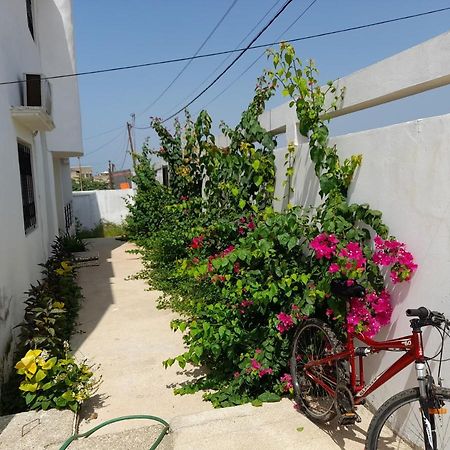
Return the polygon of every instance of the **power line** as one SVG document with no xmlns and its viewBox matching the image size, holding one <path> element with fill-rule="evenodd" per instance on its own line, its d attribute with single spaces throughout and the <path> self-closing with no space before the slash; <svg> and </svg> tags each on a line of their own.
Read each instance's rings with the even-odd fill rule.
<svg viewBox="0 0 450 450">
<path fill-rule="evenodd" d="M 85 155 L 83 156 L 85 157 L 89 156 L 101 150 L 108 145 L 115 141 L 124 134 L 124 131 L 121 131 L 121 132 L 109 141 L 108 141 Z"/>
<path fill-rule="evenodd" d="M 183 104 L 203 86 L 210 79 L 218 72 L 229 59 L 232 56 L 229 54 L 202 82 L 181 101 L 166 114 L 163 114 L 163 116 L 170 114 L 174 110 L 178 108 L 179 106 Z M 241 40 L 235 47 L 234 50 L 237 50 L 245 41 L 257 28 L 270 13 L 282 0 L 277 0 L 264 15 L 245 36 Z"/>
<path fill-rule="evenodd" d="M 250 42 L 245 49 L 243 49 L 223 71 L 197 95 L 182 108 L 162 121 L 163 123 L 169 120 L 174 117 L 188 107 L 200 97 L 216 83 L 245 53 L 258 38 L 269 28 L 276 19 L 280 16 L 293 0 L 287 0 L 280 9 L 273 17 L 257 34 Z"/>
<path fill-rule="evenodd" d="M 229 84 L 223 89 L 211 100 L 205 105 L 202 109 L 206 108 L 208 106 L 219 98 L 227 91 L 253 67 L 264 55 L 263 53 L 255 59 L 246 69 Z M 296 18 L 276 39 L 278 40 L 292 28 L 309 10 L 318 0 L 313 0 Z"/>
<path fill-rule="evenodd" d="M 224 55 L 238 52 L 268 47 L 284 43 L 291 43 L 323 37 L 348 32 L 401 21 L 438 13 L 450 10 L 450 7 L 446 7 L 419 13 L 385 20 L 347 28 L 315 34 L 297 38 L 282 41 L 278 41 L 246 47 L 244 48 L 214 52 L 194 56 L 171 59 L 157 61 L 139 64 L 123 66 L 118 66 L 109 68 L 58 75 L 46 77 L 42 77 L 41 80 L 47 80 L 74 77 L 104 73 L 148 67 L 192 60 Z M 0 82 L 0 85 L 7 85 L 25 83 L 27 80 L 16 80 L 10 81 Z"/>
<path fill-rule="evenodd" d="M 127 157 L 129 153 L 128 150 L 129 144 L 129 140 L 130 139 L 126 138 L 125 148 L 124 157 L 121 165 L 120 170 L 123 170 Z"/>
<path fill-rule="evenodd" d="M 139 116 L 146 112 L 158 102 L 168 91 L 175 83 L 190 65 L 192 63 L 193 59 L 197 57 L 199 53 L 218 29 L 228 15 L 239 0 L 234 0 L 232 4 L 230 5 L 214 27 L 202 43 L 198 48 L 192 58 L 187 61 L 183 67 L 169 84 L 158 96 L 155 100 L 137 115 Z"/>
</svg>

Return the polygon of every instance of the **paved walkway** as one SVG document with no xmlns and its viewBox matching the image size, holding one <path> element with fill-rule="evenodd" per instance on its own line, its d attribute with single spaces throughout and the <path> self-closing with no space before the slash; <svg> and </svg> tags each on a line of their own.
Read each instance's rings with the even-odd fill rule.
<svg viewBox="0 0 450 450">
<path fill-rule="evenodd" d="M 104 380 L 97 395 L 83 407 L 80 433 L 108 419 L 129 414 L 148 414 L 162 417 L 170 423 L 172 432 L 169 438 L 165 439 L 163 448 L 182 450 L 240 450 L 257 448 L 272 450 L 305 449 L 341 449 L 358 450 L 364 447 L 365 433 L 371 417 L 367 410 L 361 409 L 363 422 L 349 429 L 338 429 L 333 425 L 318 427 L 293 409 L 293 404 L 288 400 L 255 408 L 250 405 L 213 410 L 210 404 L 202 401 L 201 395 L 173 396 L 172 386 L 185 381 L 195 374 L 195 370 L 180 371 L 177 365 L 165 370 L 160 362 L 183 351 L 181 335 L 170 330 L 169 323 L 174 314 L 156 309 L 157 292 L 147 291 L 144 280 L 125 280 L 141 269 L 140 257 L 126 252 L 134 246 L 112 239 L 96 239 L 91 241 L 92 250 L 100 253 L 100 266 L 80 269 L 80 280 L 86 300 L 80 314 L 80 327 L 85 333 L 74 336 L 73 345 L 78 355 L 101 365 L 99 372 Z M 117 432 L 121 435 L 99 437 L 92 448 L 119 449 L 145 449 L 137 444 L 143 429 L 149 422 L 134 421 L 118 423 L 99 431 L 94 435 Z M 89 448 L 87 440 L 85 446 L 80 443 L 80 449 Z M 125 445 L 125 438 L 131 440 L 133 444 Z M 151 432 L 156 436 L 158 430 Z"/>
<path fill-rule="evenodd" d="M 179 415 L 189 414 L 212 409 L 211 404 L 202 401 L 201 395 L 174 396 L 172 390 L 174 385 L 187 380 L 192 371 L 183 372 L 175 365 L 166 370 L 162 365 L 162 361 L 184 351 L 180 333 L 174 333 L 168 325 L 174 315 L 167 311 L 157 310 L 155 301 L 159 294 L 154 291 L 148 291 L 144 280 L 126 280 L 142 268 L 138 255 L 127 253 L 134 245 L 113 239 L 89 239 L 90 251 L 100 252 L 100 266 L 86 267 L 79 269 L 79 281 L 86 299 L 79 316 L 80 328 L 84 333 L 73 336 L 72 345 L 78 357 L 85 357 L 101 366 L 98 371 L 104 379 L 98 393 L 83 409 L 79 432 L 85 431 L 106 420 L 120 416 L 134 414 L 147 414 L 159 416 L 167 420 Z M 115 424 L 98 431 L 97 434 L 150 425 L 148 421 L 132 421 Z"/>
</svg>

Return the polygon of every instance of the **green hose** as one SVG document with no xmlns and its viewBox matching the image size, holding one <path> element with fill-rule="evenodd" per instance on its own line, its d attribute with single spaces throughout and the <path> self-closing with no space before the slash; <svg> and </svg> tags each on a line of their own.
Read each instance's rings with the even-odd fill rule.
<svg viewBox="0 0 450 450">
<path fill-rule="evenodd" d="M 99 429 L 112 423 L 126 420 L 139 419 L 146 419 L 156 421 L 164 425 L 164 427 L 157 439 L 150 448 L 149 450 L 155 450 L 161 442 L 164 437 L 167 433 L 169 429 L 169 424 L 164 420 L 156 416 L 146 415 L 130 415 L 116 418 L 105 421 L 88 431 L 84 433 L 80 434 L 75 434 L 68 438 L 63 444 L 60 448 L 60 450 L 66 450 L 73 441 L 84 437 L 88 437 Z"/>
</svg>

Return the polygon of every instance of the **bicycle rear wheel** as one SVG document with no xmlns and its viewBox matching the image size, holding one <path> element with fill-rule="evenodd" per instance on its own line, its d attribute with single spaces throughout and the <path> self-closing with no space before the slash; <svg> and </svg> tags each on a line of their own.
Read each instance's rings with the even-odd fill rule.
<svg viewBox="0 0 450 450">
<path fill-rule="evenodd" d="M 419 388 L 413 388 L 399 393 L 394 396 L 385 402 L 377 412 L 371 422 L 367 435 L 366 450 L 415 449 L 421 449 L 425 448 L 424 441 L 424 435 L 421 416 L 419 398 Z M 434 414 L 437 439 L 437 449 L 442 450 L 450 449 L 450 390 L 445 388 L 441 388 L 435 387 L 438 396 L 442 398 L 444 405 L 443 410 L 436 410 L 436 414 Z"/>
<path fill-rule="evenodd" d="M 304 367 L 307 362 L 323 358 L 341 351 L 340 343 L 331 329 L 322 321 L 315 319 L 310 319 L 298 328 L 293 339 L 290 363 L 290 367 L 296 401 L 306 416 L 315 421 L 328 422 L 336 416 L 334 397 L 304 373 Z M 326 384 L 335 389 L 338 382 L 342 381 L 342 362 L 336 361 L 331 363 L 310 369 L 314 376 L 323 380 Z"/>
</svg>

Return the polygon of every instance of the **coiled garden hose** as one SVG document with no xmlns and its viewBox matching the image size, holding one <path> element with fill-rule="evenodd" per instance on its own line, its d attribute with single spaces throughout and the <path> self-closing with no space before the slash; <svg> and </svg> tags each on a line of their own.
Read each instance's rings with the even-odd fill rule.
<svg viewBox="0 0 450 450">
<path fill-rule="evenodd" d="M 163 429 L 156 440 L 148 450 L 155 450 L 161 442 L 164 437 L 167 433 L 169 429 L 169 424 L 163 419 L 156 416 L 146 415 L 130 415 L 128 416 L 124 416 L 111 419 L 101 423 L 87 432 L 79 434 L 75 434 L 68 438 L 63 444 L 60 448 L 60 450 L 64 450 L 68 448 L 71 443 L 75 440 L 88 437 L 94 433 L 101 428 L 113 423 L 121 421 L 136 419 L 144 419 L 156 421 L 164 425 Z"/>
</svg>

